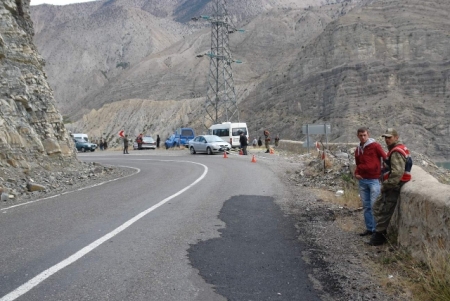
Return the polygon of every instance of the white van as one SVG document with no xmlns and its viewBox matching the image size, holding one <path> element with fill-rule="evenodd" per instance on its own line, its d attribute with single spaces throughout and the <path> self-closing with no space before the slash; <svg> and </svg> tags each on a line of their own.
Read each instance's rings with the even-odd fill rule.
<svg viewBox="0 0 450 301">
<path fill-rule="evenodd" d="M 224 122 L 220 124 L 215 124 L 211 126 L 208 130 L 208 134 L 212 135 L 216 135 L 220 137 L 227 142 L 229 142 L 233 148 L 240 147 L 239 137 L 241 131 L 248 137 L 248 129 L 246 123 L 238 123 Z"/>
<path fill-rule="evenodd" d="M 88 137 L 88 135 L 87 134 L 79 133 L 75 133 L 77 134 L 72 134 L 73 138 L 79 140 L 84 140 L 85 142 L 89 142 Z"/>
</svg>

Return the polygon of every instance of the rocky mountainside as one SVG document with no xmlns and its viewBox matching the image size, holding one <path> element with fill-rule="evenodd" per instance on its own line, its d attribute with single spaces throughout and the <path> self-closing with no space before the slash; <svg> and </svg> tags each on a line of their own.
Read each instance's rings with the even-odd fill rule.
<svg viewBox="0 0 450 301">
<path fill-rule="evenodd" d="M 121 82 L 128 78 L 128 69 L 141 66 L 144 59 L 148 60 L 148 56 L 155 54 L 178 42 L 177 52 L 184 50 L 183 40 L 193 32 L 208 26 L 206 22 L 186 23 L 193 17 L 213 12 L 210 0 L 174 0 L 170 1 L 148 0 L 102 0 L 65 6 L 41 5 L 32 7 L 32 14 L 36 32 L 35 43 L 47 62 L 46 70 L 49 75 L 51 85 L 54 89 L 59 108 L 63 114 L 76 119 L 88 112 L 88 108 L 98 108 L 111 100 L 98 99 L 98 95 L 111 90 L 111 85 L 122 91 Z M 253 0 L 243 2 L 234 0 L 227 1 L 228 9 L 233 16 L 237 24 L 272 8 L 286 5 L 287 0 Z M 138 91 L 125 97 L 121 94 L 113 100 L 119 100 L 136 97 L 143 98 L 153 94 L 152 91 L 145 93 Z M 296 0 L 291 3 L 296 7 L 325 2 L 321 0 Z M 144 75 L 160 78 L 158 67 L 152 66 L 148 71 L 148 63 Z M 194 63 L 195 54 L 186 61 Z M 167 61 L 162 64 L 171 66 L 172 62 Z M 183 73 L 176 80 L 183 80 Z M 201 80 L 205 82 L 204 75 Z M 208 36 L 205 41 L 210 41 Z"/>
<path fill-rule="evenodd" d="M 238 26 L 245 28 L 246 32 L 232 34 L 230 43 L 233 56 L 245 62 L 233 67 L 241 118 L 248 123 L 252 135 L 257 135 L 265 127 L 287 139 L 305 139 L 300 127 L 305 123 L 332 123 L 332 141 L 355 141 L 355 129 L 362 125 L 369 126 L 375 135 L 388 126 L 398 127 L 404 141 L 411 147 L 432 157 L 441 159 L 450 156 L 449 137 L 449 60 L 449 2 L 441 0 L 422 1 L 414 0 L 371 0 L 327 2 L 318 0 L 302 1 L 231 1 L 226 2 Z M 208 51 L 210 41 L 208 24 L 187 22 L 188 17 L 207 13 L 209 1 L 116 0 L 91 2 L 89 10 L 86 3 L 61 7 L 39 6 L 33 8 L 33 18 L 37 26 L 36 42 L 48 63 L 46 68 L 61 111 L 74 120 L 88 113 L 70 126 L 71 130 L 104 133 L 114 140 L 118 130 L 125 128 L 132 134 L 146 130 L 151 135 L 170 133 L 176 126 L 187 125 L 203 131 L 201 109 L 207 81 L 208 58 L 197 59 L 196 55 Z M 129 42 L 125 48 L 124 40 L 116 41 L 108 26 L 121 37 L 129 33 Z M 141 26 L 148 26 L 154 30 L 146 39 L 141 39 Z M 116 26 L 108 19 L 115 16 L 115 24 L 133 24 L 135 31 Z M 161 110 L 160 100 L 168 111 L 153 118 L 153 110 Z M 77 32 L 66 30 L 63 25 L 76 23 Z M 140 23 L 139 13 L 155 23 Z M 116 112 L 110 108 L 127 103 Z M 153 39 L 167 35 L 173 39 Z M 163 22 L 172 26 L 159 26 Z M 45 10 L 53 11 L 52 17 Z M 164 120 L 160 116 L 172 116 Z"/>
<path fill-rule="evenodd" d="M 55 171 L 79 164 L 73 151 L 74 146 L 62 121 L 62 117 L 56 107 L 52 92 L 43 69 L 43 59 L 37 52 L 32 40 L 33 30 L 29 10 L 29 1 L 3 0 L 0 4 L 0 72 L 1 76 L 0 89 L 0 193 L 2 193 L 2 200 L 10 195 L 15 196 L 30 189 L 33 185 L 32 178 L 35 173 L 43 170 L 47 172 Z M 19 187 L 19 181 L 23 181 L 23 185 Z M 10 187 L 16 188 L 9 191 Z"/>
<path fill-rule="evenodd" d="M 242 108 L 247 112 L 247 116 L 253 116 L 257 128 L 265 127 L 268 119 L 272 121 L 271 126 L 285 136 L 301 138 L 299 127 L 301 123 L 332 123 L 334 141 L 353 141 L 356 128 L 361 125 L 368 125 L 374 133 L 380 134 L 385 127 L 392 126 L 398 128 L 403 140 L 411 148 L 436 158 L 450 156 L 450 62 L 450 2 L 437 0 L 430 1 L 408 0 L 384 0 L 371 2 L 328 24 L 323 33 L 302 49 L 289 68 L 280 73 L 280 81 L 276 91 L 265 89 L 263 82 L 255 92 L 243 101 Z"/>
</svg>

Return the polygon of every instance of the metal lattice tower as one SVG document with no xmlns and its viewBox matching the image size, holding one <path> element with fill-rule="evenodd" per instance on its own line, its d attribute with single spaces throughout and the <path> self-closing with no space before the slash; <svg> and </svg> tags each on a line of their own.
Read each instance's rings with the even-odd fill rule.
<svg viewBox="0 0 450 301">
<path fill-rule="evenodd" d="M 226 0 L 213 0 L 214 14 L 211 16 L 202 16 L 200 17 L 211 22 L 211 51 L 205 55 L 210 56 L 210 64 L 206 100 L 204 105 L 205 115 L 205 127 L 212 123 L 220 123 L 233 120 L 239 122 L 239 114 L 236 97 L 232 68 L 232 62 L 240 63 L 241 62 L 233 59 L 229 47 L 229 34 L 238 31 L 233 25 L 226 8 Z"/>
</svg>

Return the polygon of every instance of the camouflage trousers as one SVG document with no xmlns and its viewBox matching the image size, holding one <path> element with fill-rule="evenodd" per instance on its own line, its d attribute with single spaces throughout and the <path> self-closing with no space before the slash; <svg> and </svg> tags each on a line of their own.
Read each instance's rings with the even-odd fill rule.
<svg viewBox="0 0 450 301">
<path fill-rule="evenodd" d="M 265 142 L 265 147 L 268 151 L 270 147 L 269 142 L 267 139 Z"/>
<path fill-rule="evenodd" d="M 388 190 L 380 194 L 373 205 L 372 210 L 376 223 L 376 232 L 385 232 L 389 225 L 392 216 L 396 208 L 400 194 L 401 186 L 394 189 Z"/>
</svg>

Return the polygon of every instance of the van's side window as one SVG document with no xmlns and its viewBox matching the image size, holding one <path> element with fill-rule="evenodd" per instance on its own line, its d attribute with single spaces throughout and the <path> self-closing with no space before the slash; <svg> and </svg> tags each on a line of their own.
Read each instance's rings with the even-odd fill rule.
<svg viewBox="0 0 450 301">
<path fill-rule="evenodd" d="M 229 129 L 214 129 L 213 131 L 213 135 L 216 135 L 220 137 L 227 136 L 229 136 Z"/>
<path fill-rule="evenodd" d="M 241 128 L 233 128 L 232 131 L 232 136 L 239 136 L 241 131 L 242 133 L 243 131 L 244 135 L 247 135 L 247 129 L 243 127 Z"/>
</svg>

